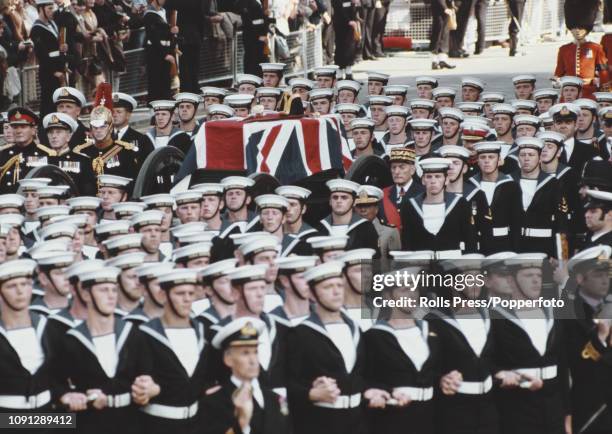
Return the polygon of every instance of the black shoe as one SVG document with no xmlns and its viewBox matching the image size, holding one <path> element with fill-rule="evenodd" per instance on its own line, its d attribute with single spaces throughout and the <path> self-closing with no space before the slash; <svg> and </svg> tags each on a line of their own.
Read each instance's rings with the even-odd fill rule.
<svg viewBox="0 0 612 434">
<path fill-rule="evenodd" d="M 351 74 L 346 74 L 345 79 L 346 80 L 354 80 L 353 75 Z"/>
<path fill-rule="evenodd" d="M 440 69 L 440 63 L 436 62 L 432 62 L 432 70 L 436 70 Z"/>
<path fill-rule="evenodd" d="M 470 56 L 470 55 L 467 51 L 463 50 L 462 51 L 461 49 L 459 53 L 461 58 L 466 58 Z"/>
<path fill-rule="evenodd" d="M 484 49 L 478 48 L 477 48 L 474 53 L 474 55 L 478 55 L 482 54 L 483 50 Z"/>
<path fill-rule="evenodd" d="M 441 61 L 440 63 L 439 61 L 439 67 L 442 68 L 453 69 L 457 66 L 455 65 L 450 64 L 445 61 Z"/>
<path fill-rule="evenodd" d="M 461 53 L 457 51 L 450 51 L 448 55 L 451 58 L 461 58 Z"/>
<path fill-rule="evenodd" d="M 511 49 L 509 53 L 509 56 L 512 57 L 516 56 L 517 52 L 515 49 Z"/>
</svg>

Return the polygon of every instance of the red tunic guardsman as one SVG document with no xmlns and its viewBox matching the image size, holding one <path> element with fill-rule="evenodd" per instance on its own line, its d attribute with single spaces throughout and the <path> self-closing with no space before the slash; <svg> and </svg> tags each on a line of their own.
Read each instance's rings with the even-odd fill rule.
<svg viewBox="0 0 612 434">
<path fill-rule="evenodd" d="M 600 42 L 600 46 L 601 45 L 608 60 L 608 71 L 610 71 L 609 59 L 612 57 L 612 33 L 606 33 L 602 38 Z"/>
<path fill-rule="evenodd" d="M 554 75 L 556 79 L 563 76 L 577 76 L 583 79 L 584 83 L 582 94 L 582 98 L 593 98 L 593 92 L 609 89 L 608 59 L 601 45 L 586 40 L 587 35 L 592 31 L 598 8 L 598 0 L 569 0 L 564 4 L 566 24 L 574 38 L 574 42 L 559 47 L 556 70 Z"/>
</svg>

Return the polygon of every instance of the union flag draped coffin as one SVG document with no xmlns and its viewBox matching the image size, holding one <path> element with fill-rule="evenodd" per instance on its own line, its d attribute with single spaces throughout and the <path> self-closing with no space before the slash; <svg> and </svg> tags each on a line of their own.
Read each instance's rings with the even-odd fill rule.
<svg viewBox="0 0 612 434">
<path fill-rule="evenodd" d="M 206 122 L 198 131 L 194 138 L 197 160 L 197 168 L 232 170 L 245 170 L 249 173 L 261 172 L 273 174 L 284 185 L 328 169 L 348 169 L 352 160 L 346 139 L 342 136 L 340 119 L 336 115 L 317 118 L 292 118 L 276 115 L 266 115 L 253 119 L 241 120 L 231 119 Z"/>
</svg>

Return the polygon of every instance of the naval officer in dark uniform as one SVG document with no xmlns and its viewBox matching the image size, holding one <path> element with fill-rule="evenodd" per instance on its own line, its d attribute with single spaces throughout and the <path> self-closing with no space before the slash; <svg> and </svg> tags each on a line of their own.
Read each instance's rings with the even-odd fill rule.
<svg viewBox="0 0 612 434">
<path fill-rule="evenodd" d="M 133 112 L 137 106 L 137 101 L 131 96 L 125 93 L 117 92 L 112 93 L 113 103 L 112 114 L 115 139 L 133 144 L 138 153 L 139 165 L 141 166 L 149 154 L 155 149 L 149 137 L 130 126 L 130 119 Z"/>
<path fill-rule="evenodd" d="M 46 115 L 42 122 L 42 126 L 47 136 L 48 147 L 42 144 L 37 145 L 40 150 L 47 158 L 47 164 L 55 165 L 64 171 L 72 179 L 79 190 L 79 195 L 88 196 L 94 196 L 96 192 L 96 178 L 93 171 L 90 158 L 82 154 L 77 153 L 71 150 L 69 146 L 71 140 L 71 136 L 78 128 L 76 121 L 67 114 L 57 112 Z"/>
<path fill-rule="evenodd" d="M 601 348 L 607 340 L 607 334 L 600 335 L 600 323 L 609 321 L 605 312 L 610 289 L 609 272 L 612 247 L 604 245 L 598 245 L 582 251 L 571 258 L 567 265 L 571 280 L 577 283 L 576 293 L 569 300 L 569 312 L 574 314 L 571 319 L 566 321 L 567 327 L 566 345 L 568 362 L 572 380 L 570 395 L 573 431 L 577 433 L 602 434 L 612 428 L 612 414 L 609 407 L 603 407 L 606 402 L 608 382 L 612 377 L 609 368 L 602 360 Z"/>
<path fill-rule="evenodd" d="M 57 112 L 65 113 L 73 118 L 77 122 L 77 127 L 70 139 L 69 147 L 72 149 L 76 146 L 85 142 L 87 135 L 87 128 L 78 118 L 86 104 L 86 99 L 82 92 L 72 87 L 63 86 L 57 89 L 53 93 L 53 102 L 56 106 Z M 46 140 L 41 140 L 42 143 L 47 144 Z"/>
<path fill-rule="evenodd" d="M 231 321 L 219 330 L 212 341 L 212 345 L 223 352 L 223 362 L 231 371 L 231 377 L 219 385 L 207 390 L 206 395 L 202 401 L 202 432 L 206 434 L 284 434 L 288 432 L 288 410 L 286 400 L 279 400 L 276 394 L 260 383 L 258 351 L 260 331 L 251 318 L 243 317 Z"/>
<path fill-rule="evenodd" d="M 587 190 L 588 201 L 585 207 L 585 218 L 588 231 L 585 248 L 600 244 L 612 246 L 612 193 L 603 191 L 593 190 Z"/>
</svg>

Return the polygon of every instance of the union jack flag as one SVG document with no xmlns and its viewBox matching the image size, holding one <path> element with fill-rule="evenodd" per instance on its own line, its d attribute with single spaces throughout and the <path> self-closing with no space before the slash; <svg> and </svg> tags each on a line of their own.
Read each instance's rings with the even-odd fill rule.
<svg viewBox="0 0 612 434">
<path fill-rule="evenodd" d="M 332 169 L 346 170 L 353 163 L 348 144 L 342 130 L 340 118 L 336 115 L 323 116 L 318 118 L 298 118 L 272 114 L 244 120 L 231 119 L 206 122 L 197 132 L 194 138 L 198 168 L 233 170 L 245 170 L 249 173 L 262 172 L 269 173 L 277 178 L 283 184 L 288 184 L 325 170 Z"/>
</svg>

